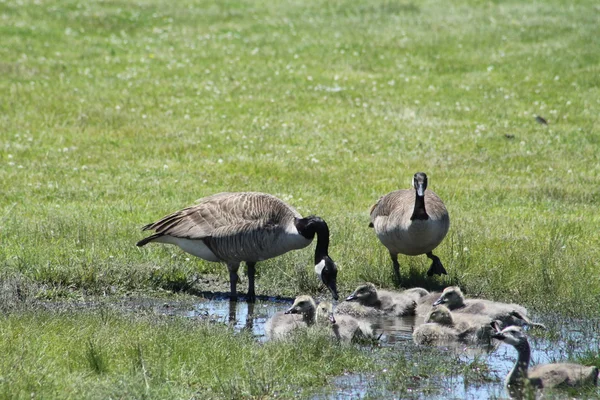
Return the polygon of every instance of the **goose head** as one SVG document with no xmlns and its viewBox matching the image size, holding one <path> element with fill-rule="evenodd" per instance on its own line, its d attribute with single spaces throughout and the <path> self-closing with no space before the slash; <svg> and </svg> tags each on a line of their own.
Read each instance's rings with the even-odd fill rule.
<svg viewBox="0 0 600 400">
<path fill-rule="evenodd" d="M 527 342 L 527 338 L 522 328 L 515 326 L 510 326 L 500 331 L 497 331 L 492 334 L 492 338 L 494 338 L 504 342 L 518 348 L 522 346 Z"/>
<path fill-rule="evenodd" d="M 316 308 L 315 302 L 311 296 L 306 295 L 303 295 L 296 297 L 296 298 L 293 304 L 289 309 L 285 311 L 285 314 L 292 314 L 313 315 Z"/>
<path fill-rule="evenodd" d="M 417 194 L 419 197 L 423 197 L 426 189 L 427 187 L 427 175 L 423 172 L 418 172 L 414 174 L 413 181 L 413 185 L 415 189 Z"/>
<path fill-rule="evenodd" d="M 325 255 L 315 266 L 315 272 L 331 293 L 334 300 L 338 300 L 339 296 L 337 290 L 337 266 L 329 256 Z"/>
<path fill-rule="evenodd" d="M 464 296 L 459 288 L 455 286 L 451 286 L 453 287 L 448 287 L 444 289 L 441 295 L 433 304 L 435 306 L 443 304 L 447 306 L 450 309 L 460 307 L 464 305 Z"/>
<path fill-rule="evenodd" d="M 356 289 L 351 295 L 346 298 L 346 301 L 356 301 L 363 305 L 367 305 L 372 304 L 377 301 L 378 297 L 377 294 L 377 290 L 375 286 L 371 283 L 364 283 L 366 284 L 359 285 Z"/>
<path fill-rule="evenodd" d="M 335 318 L 333 314 L 333 306 L 331 302 L 327 301 L 323 301 L 318 304 L 317 308 L 316 315 L 317 320 L 321 322 L 325 322 L 329 321 L 330 323 L 335 324 L 336 322 Z"/>
<path fill-rule="evenodd" d="M 317 244 L 315 250 L 315 272 L 321 280 L 330 291 L 334 300 L 339 300 L 336 283 L 337 279 L 337 266 L 328 254 L 330 232 L 327 223 L 321 218 L 317 216 L 310 216 L 303 218 L 296 218 L 294 222 L 296 229 L 301 235 L 310 240 L 317 236 Z"/>
<path fill-rule="evenodd" d="M 441 325 L 446 325 L 453 326 L 453 320 L 452 315 L 450 311 L 446 306 L 442 305 L 437 305 L 439 306 L 434 306 L 426 317 L 424 322 L 433 322 L 437 323 Z"/>
</svg>

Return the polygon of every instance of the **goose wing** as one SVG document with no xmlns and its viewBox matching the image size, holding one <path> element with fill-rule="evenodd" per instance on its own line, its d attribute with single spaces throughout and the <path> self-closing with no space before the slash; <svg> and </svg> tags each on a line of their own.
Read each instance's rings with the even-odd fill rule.
<svg viewBox="0 0 600 400">
<path fill-rule="evenodd" d="M 144 226 L 142 230 L 154 230 L 156 234 L 191 239 L 204 239 L 210 237 L 225 237 L 249 232 L 256 229 L 274 227 L 292 221 L 295 217 L 300 218 L 300 214 L 294 209 L 276 197 L 268 194 L 251 192 L 231 193 L 226 192 L 200 199 L 198 203 L 166 216 L 156 222 Z"/>
<path fill-rule="evenodd" d="M 394 213 L 400 212 L 400 214 L 411 213 L 414 207 L 415 197 L 414 191 L 410 190 L 402 189 L 387 194 L 379 198 L 379 200 L 371 207 L 370 212 L 371 223 L 370 226 L 372 226 L 378 217 L 388 217 Z"/>
</svg>

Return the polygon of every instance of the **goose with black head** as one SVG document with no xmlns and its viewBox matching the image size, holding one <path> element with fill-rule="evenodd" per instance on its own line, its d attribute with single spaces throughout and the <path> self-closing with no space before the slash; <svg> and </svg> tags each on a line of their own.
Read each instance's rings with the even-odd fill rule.
<svg viewBox="0 0 600 400">
<path fill-rule="evenodd" d="M 428 183 L 427 175 L 423 172 L 419 172 L 413 175 L 413 189 L 398 190 L 381 197 L 372 207 L 370 213 L 371 222 L 369 226 L 373 227 L 378 238 L 388 250 L 393 263 L 394 272 L 396 281 L 400 283 L 400 268 L 398 260 L 398 254 L 413 256 L 424 254 L 433 261 L 427 273 L 427 276 L 447 274 L 442 262 L 432 252 L 444 239 L 449 229 L 450 221 L 448 212 L 442 200 L 434 192 L 426 190 Z"/>
<path fill-rule="evenodd" d="M 256 192 L 224 192 L 200 199 L 197 204 L 168 215 L 153 223 L 144 226 L 142 230 L 150 230 L 156 232 L 136 244 L 141 247 L 151 242 L 173 244 L 179 247 L 184 251 L 207 261 L 226 263 L 230 277 L 231 300 L 237 300 L 238 269 L 242 261 L 246 263 L 248 274 L 248 300 L 253 301 L 255 297 L 255 266 L 257 262 L 276 257 L 289 251 L 307 247 L 317 235 L 317 243 L 314 256 L 315 272 L 330 291 L 334 299 L 338 299 L 336 283 L 337 275 L 337 267 L 328 254 L 329 244 L 329 229 L 327 224 L 322 218 L 315 216 L 302 217 L 294 208 L 273 195 Z"/>
</svg>

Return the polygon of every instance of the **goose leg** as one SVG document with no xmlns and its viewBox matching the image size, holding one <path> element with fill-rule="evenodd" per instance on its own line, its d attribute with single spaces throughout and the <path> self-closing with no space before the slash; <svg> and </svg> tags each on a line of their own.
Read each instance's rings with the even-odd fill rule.
<svg viewBox="0 0 600 400">
<path fill-rule="evenodd" d="M 400 267 L 398 261 L 398 255 L 391 252 L 390 251 L 390 256 L 393 263 L 394 273 L 394 277 L 396 284 L 400 285 Z"/>
<path fill-rule="evenodd" d="M 236 286 L 239 279 L 238 275 L 238 271 L 240 264 L 241 263 L 228 263 L 227 266 L 229 271 L 230 279 L 230 300 L 233 301 L 237 301 L 237 290 Z"/>
<path fill-rule="evenodd" d="M 447 272 L 443 266 L 439 258 L 431 253 L 433 252 L 429 252 L 425 254 L 427 255 L 427 257 L 432 260 L 432 263 L 427 273 L 428 276 L 431 276 L 435 274 L 440 275 L 444 274 L 446 276 Z"/>
<path fill-rule="evenodd" d="M 247 267 L 248 281 L 248 301 L 252 303 L 255 299 L 255 264 L 257 263 L 251 262 L 246 262 Z"/>
</svg>

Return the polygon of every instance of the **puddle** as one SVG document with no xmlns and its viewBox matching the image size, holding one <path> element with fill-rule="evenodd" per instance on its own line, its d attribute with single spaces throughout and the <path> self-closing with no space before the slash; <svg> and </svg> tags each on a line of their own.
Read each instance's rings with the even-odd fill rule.
<svg viewBox="0 0 600 400">
<path fill-rule="evenodd" d="M 251 304 L 241 301 L 233 303 L 225 299 L 209 299 L 190 302 L 168 302 L 150 299 L 136 300 L 132 299 L 121 305 L 132 311 L 139 309 L 165 315 L 177 315 L 192 318 L 203 318 L 230 324 L 237 331 L 244 329 L 251 330 L 260 342 L 266 340 L 264 328 L 267 319 L 275 313 L 287 309 L 292 303 L 292 299 L 263 299 Z M 509 398 L 503 386 L 504 378 L 513 367 L 517 354 L 512 346 L 501 344 L 493 348 L 470 346 L 445 347 L 439 349 L 443 356 L 456 357 L 465 362 L 469 363 L 477 360 L 488 364 L 494 382 L 464 382 L 462 375 L 441 377 L 433 393 L 429 390 L 416 390 L 408 394 L 402 393 L 402 398 L 429 399 L 446 399 L 451 398 L 470 399 L 493 398 Z M 556 339 L 551 339 L 530 333 L 529 340 L 532 352 L 532 364 L 562 361 L 581 355 L 589 351 L 596 351 L 600 346 L 600 337 L 596 334 L 600 329 L 600 322 L 596 320 L 576 320 L 557 317 L 540 317 L 533 314 L 532 318 L 548 325 L 551 331 L 557 332 Z M 331 391 L 313 396 L 314 399 L 398 398 L 396 393 L 381 393 L 382 387 L 376 384 L 376 378 L 368 374 L 348 374 L 332 379 Z M 381 335 L 379 342 L 382 347 L 394 348 L 406 354 L 417 353 L 417 347 L 412 340 L 412 332 L 423 320 L 417 317 L 402 317 L 400 318 L 374 318 L 370 319 L 375 332 Z M 377 350 L 373 349 L 373 356 L 377 358 Z"/>
</svg>

